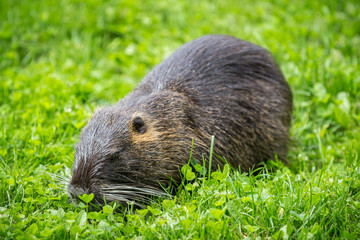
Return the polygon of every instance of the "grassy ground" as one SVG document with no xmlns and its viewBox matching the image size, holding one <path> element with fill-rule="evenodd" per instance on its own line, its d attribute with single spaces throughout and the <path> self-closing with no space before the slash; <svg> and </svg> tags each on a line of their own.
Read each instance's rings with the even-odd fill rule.
<svg viewBox="0 0 360 240">
<path fill-rule="evenodd" d="M 281 239 L 296 238 L 305 239 L 360 238 L 360 127 L 360 65 L 359 61 L 360 31 L 360 5 L 357 0 L 340 1 L 287 0 L 257 1 L 164 1 L 111 1 L 91 0 L 87 1 L 20 1 L 0 0 L 0 239 L 29 239 L 33 238 L 68 239 L 84 238 L 93 239 L 155 239 L 263 239 Z M 97 106 L 113 104 L 131 90 L 149 70 L 182 44 L 208 33 L 229 34 L 258 44 L 272 51 L 293 89 L 295 109 L 291 134 L 290 166 L 269 163 L 258 176 L 251 176 L 225 170 L 213 175 L 211 180 L 200 179 L 187 185 L 174 199 L 157 199 L 154 204 L 143 210 L 134 210 L 131 206 L 116 213 L 111 205 L 96 212 L 89 211 L 86 204 L 76 207 L 68 203 L 64 184 L 57 177 L 68 175 L 72 165 L 74 150 L 81 129 Z"/>
</svg>

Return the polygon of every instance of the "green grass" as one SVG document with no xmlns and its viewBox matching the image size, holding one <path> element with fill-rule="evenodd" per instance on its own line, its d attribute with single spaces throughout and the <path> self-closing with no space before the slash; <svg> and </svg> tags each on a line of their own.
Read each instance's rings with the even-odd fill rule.
<svg viewBox="0 0 360 240">
<path fill-rule="evenodd" d="M 170 239 L 298 239 L 360 239 L 360 59 L 360 5 L 357 0 L 337 1 L 296 0 L 246 1 L 141 1 L 107 1 L 93 0 L 85 1 L 22 1 L 0 0 L 0 239 L 29 239 L 33 238 L 68 239 L 86 238 L 91 239 Z M 69 176 L 74 154 L 74 146 L 78 140 L 81 129 L 87 122 L 95 108 L 115 103 L 132 89 L 146 73 L 183 43 L 209 33 L 223 33 L 250 41 L 269 49 L 275 56 L 293 90 L 295 107 L 291 132 L 291 146 L 288 159 L 292 164 L 268 163 L 257 176 L 226 169 L 213 174 L 210 180 L 199 177 L 196 181 L 186 182 L 200 173 L 185 172 L 184 187 L 173 199 L 156 199 L 152 205 L 142 210 L 135 210 L 130 206 L 114 213 L 113 205 L 106 206 L 100 211 L 91 212 L 86 205 L 74 206 L 69 203 L 61 176 Z"/>
</svg>

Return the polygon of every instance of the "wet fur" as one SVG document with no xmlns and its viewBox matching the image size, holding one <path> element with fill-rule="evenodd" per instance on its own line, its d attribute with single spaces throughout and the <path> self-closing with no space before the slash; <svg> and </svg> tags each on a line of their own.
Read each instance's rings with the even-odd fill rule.
<svg viewBox="0 0 360 240">
<path fill-rule="evenodd" d="M 161 195 L 161 186 L 166 186 L 171 178 L 176 182 L 181 181 L 180 169 L 188 160 L 190 154 L 192 139 L 194 139 L 193 158 L 200 160 L 209 153 L 211 135 L 215 135 L 215 143 L 214 152 L 223 157 L 234 167 L 246 171 L 263 161 L 273 158 L 276 152 L 280 160 L 285 160 L 292 108 L 292 95 L 289 87 L 277 65 L 268 51 L 256 45 L 229 36 L 215 35 L 208 35 L 184 45 L 152 70 L 132 92 L 114 106 L 103 108 L 96 112 L 82 132 L 80 141 L 76 148 L 73 176 L 68 186 L 69 195 L 75 199 L 78 194 L 94 192 L 96 202 L 115 201 L 123 203 L 133 200 L 141 200 L 141 196 L 152 195 Z M 213 170 L 224 164 L 220 159 L 214 158 Z M 129 187 L 134 189 L 138 196 L 129 193 Z M 134 119 L 140 120 L 140 124 L 134 123 Z"/>
</svg>

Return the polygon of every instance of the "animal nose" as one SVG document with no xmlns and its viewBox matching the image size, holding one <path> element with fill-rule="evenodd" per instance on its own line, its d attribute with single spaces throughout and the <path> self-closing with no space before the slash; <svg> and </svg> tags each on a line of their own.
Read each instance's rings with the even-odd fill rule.
<svg viewBox="0 0 360 240">
<path fill-rule="evenodd" d="M 75 186 L 71 184 L 69 184 L 68 187 L 68 194 L 70 198 L 74 200 L 78 200 L 79 199 L 78 197 L 80 194 L 80 196 L 88 192 L 84 189 L 78 186 Z"/>
</svg>

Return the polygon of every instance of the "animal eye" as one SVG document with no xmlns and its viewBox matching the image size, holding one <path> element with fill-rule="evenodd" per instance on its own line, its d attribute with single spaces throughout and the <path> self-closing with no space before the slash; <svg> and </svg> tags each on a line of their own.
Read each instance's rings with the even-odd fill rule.
<svg viewBox="0 0 360 240">
<path fill-rule="evenodd" d="M 118 158 L 119 154 L 117 151 L 116 153 L 112 154 L 109 159 L 112 160 L 116 160 Z"/>
<path fill-rule="evenodd" d="M 120 151 L 116 152 L 113 154 L 113 158 L 118 158 L 119 156 L 119 152 Z"/>
<path fill-rule="evenodd" d="M 119 150 L 111 154 L 109 158 L 111 160 L 117 160 L 119 157 L 119 155 L 122 149 L 119 149 Z"/>
<path fill-rule="evenodd" d="M 140 134 L 144 134 L 146 131 L 146 127 L 144 122 L 141 117 L 135 117 L 132 121 L 132 127 L 134 131 L 140 133 Z"/>
</svg>

